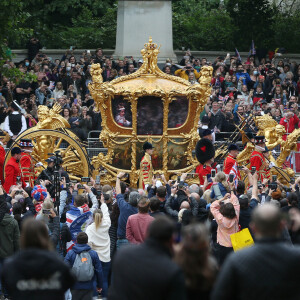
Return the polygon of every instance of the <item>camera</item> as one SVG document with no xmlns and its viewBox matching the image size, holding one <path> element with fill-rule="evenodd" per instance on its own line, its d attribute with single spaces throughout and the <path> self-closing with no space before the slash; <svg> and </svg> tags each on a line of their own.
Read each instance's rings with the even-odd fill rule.
<svg viewBox="0 0 300 300">
<path fill-rule="evenodd" d="M 254 166 L 252 167 L 251 168 L 251 174 L 253 175 L 256 171 L 256 167 Z"/>
<path fill-rule="evenodd" d="M 89 183 L 90 182 L 90 178 L 88 177 L 82 177 L 81 180 L 81 182 Z"/>
<path fill-rule="evenodd" d="M 211 176 L 213 179 L 216 175 L 216 170 L 212 169 L 211 172 Z"/>
<path fill-rule="evenodd" d="M 51 211 L 50 213 L 50 209 L 43 209 L 42 212 L 44 215 L 50 215 Z"/>
</svg>

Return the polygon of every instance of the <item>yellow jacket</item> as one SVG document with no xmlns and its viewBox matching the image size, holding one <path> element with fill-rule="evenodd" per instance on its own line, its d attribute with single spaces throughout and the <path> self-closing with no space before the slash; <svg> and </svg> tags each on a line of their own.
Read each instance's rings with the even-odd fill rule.
<svg viewBox="0 0 300 300">
<path fill-rule="evenodd" d="M 180 77 L 186 80 L 189 80 L 189 76 L 186 71 L 182 69 L 179 69 L 175 71 L 175 75 Z M 198 80 L 200 78 L 200 74 L 194 69 L 193 71 L 196 79 Z"/>
</svg>

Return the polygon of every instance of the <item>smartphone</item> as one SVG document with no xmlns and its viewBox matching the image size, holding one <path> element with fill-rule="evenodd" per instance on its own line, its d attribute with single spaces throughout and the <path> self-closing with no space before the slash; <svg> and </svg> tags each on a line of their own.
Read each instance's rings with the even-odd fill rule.
<svg viewBox="0 0 300 300">
<path fill-rule="evenodd" d="M 77 99 L 74 99 L 74 104 L 77 105 L 78 101 Z"/>
<path fill-rule="evenodd" d="M 211 176 L 213 179 L 216 175 L 216 170 L 212 169 L 211 172 Z"/>
<path fill-rule="evenodd" d="M 251 168 L 251 174 L 253 175 L 256 171 L 256 167 L 254 166 L 252 167 Z"/>
<path fill-rule="evenodd" d="M 70 46 L 69 50 L 73 50 L 73 46 Z"/>
<path fill-rule="evenodd" d="M 100 175 L 96 175 L 95 184 L 100 185 Z"/>
<path fill-rule="evenodd" d="M 180 181 L 180 177 L 182 176 L 178 176 L 177 179 L 178 184 Z"/>
<path fill-rule="evenodd" d="M 101 197 L 102 191 L 101 190 L 97 190 L 96 193 L 98 197 Z"/>
<path fill-rule="evenodd" d="M 232 183 L 234 178 L 234 174 L 229 174 L 229 182 Z"/>
<path fill-rule="evenodd" d="M 50 215 L 50 209 L 43 209 L 42 212 L 44 215 Z"/>
<path fill-rule="evenodd" d="M 277 175 L 272 175 L 272 182 L 277 182 Z"/>
<path fill-rule="evenodd" d="M 90 54 L 90 50 L 87 50 L 87 54 Z"/>
<path fill-rule="evenodd" d="M 86 183 L 90 182 L 90 178 L 88 177 L 82 177 L 81 180 L 81 182 L 86 182 Z"/>
<path fill-rule="evenodd" d="M 207 180 L 208 180 L 212 177 L 211 174 L 207 174 L 206 177 L 207 175 Z"/>
<path fill-rule="evenodd" d="M 17 176 L 17 183 L 20 183 L 21 179 L 21 176 Z"/>
</svg>

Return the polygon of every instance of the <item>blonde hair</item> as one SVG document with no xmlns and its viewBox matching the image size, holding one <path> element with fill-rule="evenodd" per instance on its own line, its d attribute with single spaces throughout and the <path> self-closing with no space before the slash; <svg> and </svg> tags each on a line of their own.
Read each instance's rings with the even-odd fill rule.
<svg viewBox="0 0 300 300">
<path fill-rule="evenodd" d="M 103 217 L 103 213 L 102 213 L 101 209 L 96 209 L 93 214 L 93 217 L 95 224 L 96 229 L 98 229 L 100 226 L 102 222 Z"/>
<path fill-rule="evenodd" d="M 228 191 L 230 191 L 230 188 L 228 183 L 227 180 L 226 174 L 223 172 L 219 172 L 217 173 L 215 178 L 217 182 L 221 183 L 225 188 Z"/>
<path fill-rule="evenodd" d="M 54 205 L 52 200 L 50 198 L 46 198 L 42 204 L 42 209 L 40 211 L 41 214 L 43 209 L 49 210 L 50 209 L 54 209 Z"/>
</svg>

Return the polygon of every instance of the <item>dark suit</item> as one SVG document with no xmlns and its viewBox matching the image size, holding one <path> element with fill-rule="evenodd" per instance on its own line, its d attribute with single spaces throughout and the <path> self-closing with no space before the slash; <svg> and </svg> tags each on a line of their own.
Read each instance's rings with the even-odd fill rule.
<svg viewBox="0 0 300 300">
<path fill-rule="evenodd" d="M 265 240 L 257 241 L 254 246 L 231 254 L 224 263 L 220 273 L 212 295 L 212 300 L 232 299 L 251 300 L 271 299 L 276 300 L 300 299 L 299 269 L 300 269 L 300 247 L 291 247 L 291 245 L 284 243 L 280 240 Z"/>
</svg>

